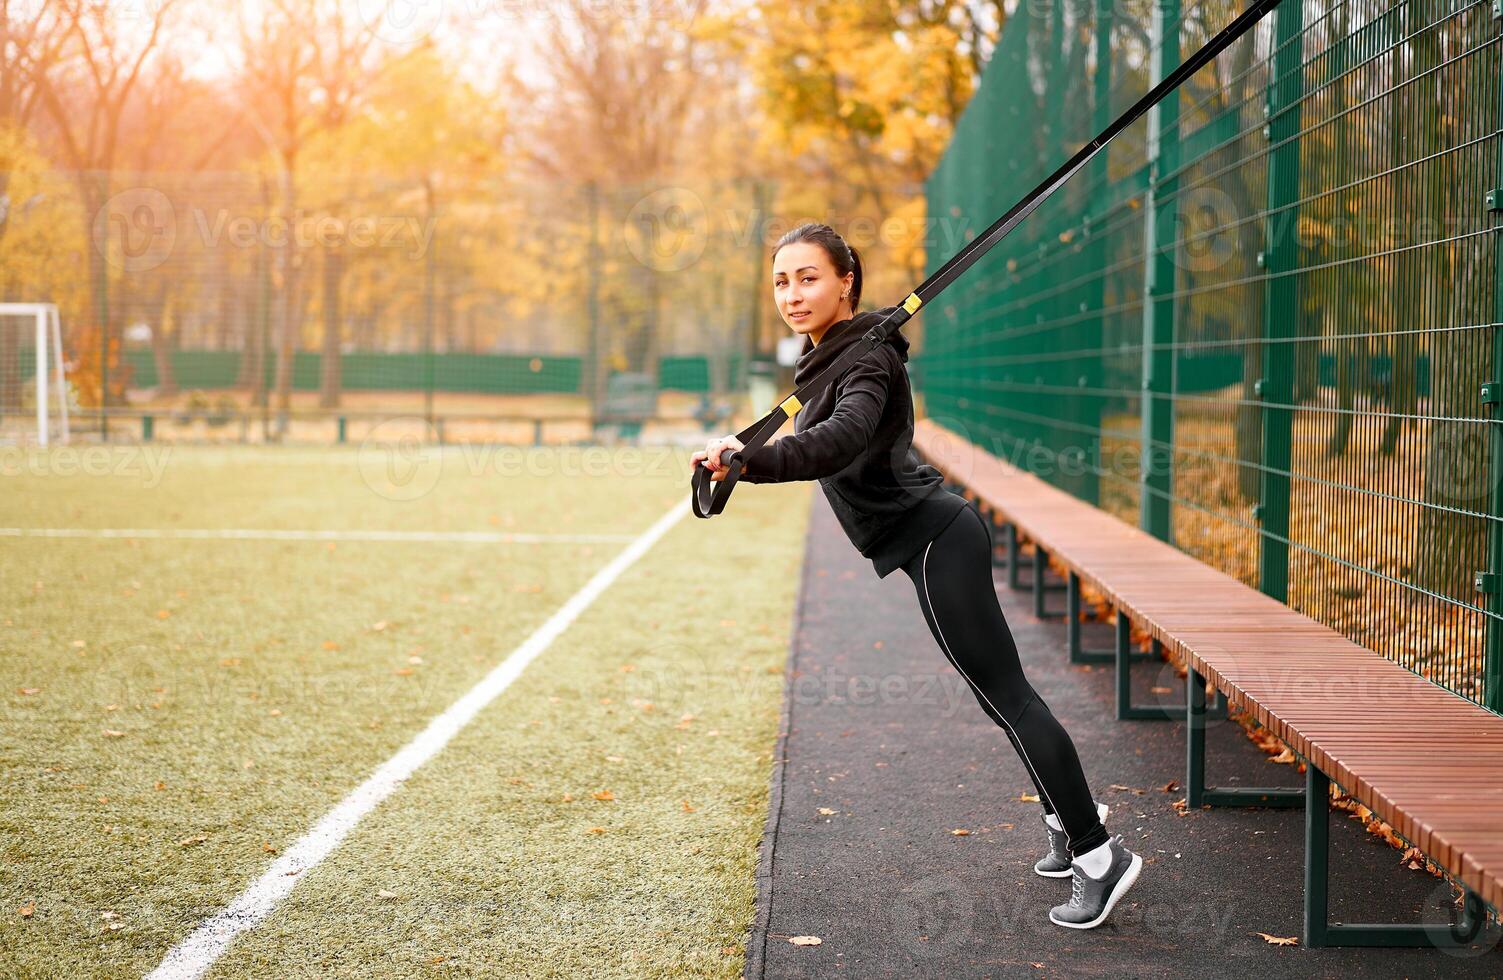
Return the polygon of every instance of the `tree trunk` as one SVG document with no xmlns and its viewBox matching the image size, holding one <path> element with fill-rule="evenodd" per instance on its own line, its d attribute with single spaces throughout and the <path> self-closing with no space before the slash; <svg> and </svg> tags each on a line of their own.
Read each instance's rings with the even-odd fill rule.
<svg viewBox="0 0 1503 980">
<path fill-rule="evenodd" d="M 157 393 L 159 397 L 175 397 L 179 391 L 172 360 L 172 346 L 168 342 L 167 325 L 172 305 L 172 298 L 165 280 L 159 284 L 146 312 L 150 327 L 152 352 L 157 374 Z"/>
<path fill-rule="evenodd" d="M 291 406 L 291 396 L 294 343 L 295 295 L 297 291 L 298 272 L 295 260 L 295 233 L 292 226 L 295 219 L 295 197 L 296 189 L 290 162 L 282 172 L 282 208 L 286 223 L 284 230 L 286 239 L 276 250 L 277 282 L 277 355 L 274 387 L 277 412 L 275 435 L 279 438 L 286 434 Z"/>
<path fill-rule="evenodd" d="M 1426 449 L 1423 501 L 1414 533 L 1414 585 L 1465 602 L 1476 601 L 1472 573 L 1487 566 L 1488 509 L 1489 505 L 1490 424 L 1478 421 L 1477 393 L 1490 374 L 1487 349 L 1474 341 L 1468 326 L 1492 322 L 1494 301 L 1491 277 L 1479 274 L 1485 268 L 1484 247 L 1491 251 L 1494 239 L 1475 234 L 1460 246 L 1434 246 L 1439 267 L 1433 273 L 1449 292 L 1448 315 L 1430 341 L 1430 384 L 1426 416 L 1431 418 Z M 1468 79 L 1465 88 L 1440 87 L 1422 153 L 1458 145 L 1467 135 L 1458 131 L 1458 120 L 1466 112 L 1468 95 L 1487 91 L 1487 59 L 1470 58 L 1467 63 Z M 1444 209 L 1445 175 L 1442 166 L 1432 163 L 1428 170 L 1429 212 Z M 1417 71 L 1439 62 L 1431 29 Z M 1485 215 L 1477 227 L 1488 226 Z"/>
<path fill-rule="evenodd" d="M 323 408 L 336 408 L 340 406 L 342 378 L 341 347 L 343 318 L 340 300 L 340 289 L 344 266 L 344 257 L 338 246 L 325 250 L 323 266 L 323 335 L 319 406 Z"/>
<path fill-rule="evenodd" d="M 1248 344 L 1244 347 L 1241 400 L 1235 411 L 1234 436 L 1236 459 L 1260 464 L 1263 457 L 1263 410 L 1253 390 L 1254 382 L 1263 374 L 1263 348 L 1262 341 L 1265 292 L 1262 282 L 1244 289 L 1246 300 L 1242 321 L 1246 326 Z M 1236 55 L 1229 77 L 1240 80 L 1237 94 L 1227 93 L 1227 105 L 1256 105 L 1258 93 L 1247 90 L 1253 83 L 1250 68 L 1254 45 L 1242 44 L 1235 47 Z M 1234 215 L 1253 215 L 1261 213 L 1266 203 L 1266 193 L 1256 197 L 1246 185 L 1243 168 L 1234 168 L 1221 185 L 1233 199 Z M 1236 228 L 1237 257 L 1247 269 L 1261 247 L 1264 230 L 1259 221 L 1241 221 Z M 1238 469 L 1238 491 L 1244 500 L 1256 503 L 1261 498 L 1261 472 L 1256 465 L 1240 465 Z M 1232 160 L 1246 160 L 1245 137 L 1239 136 L 1227 150 Z"/>
<path fill-rule="evenodd" d="M 242 354 L 237 385 L 249 389 L 251 405 L 264 405 L 266 400 L 266 382 L 265 373 L 267 341 L 271 311 L 271 261 L 266 243 L 261 242 L 255 250 L 250 294 L 245 305 L 245 317 L 243 324 Z M 270 213 L 270 182 L 263 176 L 261 182 L 263 213 Z"/>
<path fill-rule="evenodd" d="M 1362 322 L 1362 318 L 1351 314 L 1338 305 L 1334 311 L 1328 306 L 1322 311 L 1331 314 L 1334 358 L 1337 410 L 1326 450 L 1327 457 L 1338 458 L 1344 454 L 1349 443 L 1354 416 L 1355 396 L 1353 373 L 1353 360 L 1365 370 L 1367 341 L 1365 337 L 1348 337 Z M 1331 114 L 1334 119 L 1335 161 L 1338 168 L 1348 166 L 1349 121 L 1346 115 L 1348 78 L 1344 76 L 1333 81 Z M 1346 228 L 1344 220 L 1336 230 L 1339 236 L 1334 251 L 1338 268 L 1348 269 L 1355 234 Z M 1348 34 L 1347 4 L 1339 4 L 1338 18 L 1333 35 L 1339 44 Z M 1345 218 L 1346 197 L 1337 197 L 1338 219 Z"/>
<path fill-rule="evenodd" d="M 106 228 L 104 240 L 91 242 L 86 249 L 92 317 L 99 330 L 101 384 L 100 403 L 101 407 L 109 407 L 120 400 L 111 398 L 111 387 L 117 383 L 109 377 L 109 350 L 115 333 L 111 319 L 109 288 L 109 269 L 106 256 L 109 232 Z M 81 171 L 78 175 L 80 190 L 80 202 L 83 207 L 83 226 L 91 236 L 95 220 L 109 198 L 110 180 L 108 171 Z"/>
</svg>

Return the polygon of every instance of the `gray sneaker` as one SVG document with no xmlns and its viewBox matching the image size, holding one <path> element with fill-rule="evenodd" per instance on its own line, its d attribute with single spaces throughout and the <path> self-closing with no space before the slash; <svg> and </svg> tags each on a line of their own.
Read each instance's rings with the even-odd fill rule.
<svg viewBox="0 0 1503 980">
<path fill-rule="evenodd" d="M 1045 877 L 1058 878 L 1068 877 L 1072 874 L 1070 855 L 1067 846 L 1067 834 L 1062 830 L 1057 830 L 1050 826 L 1045 817 L 1041 816 L 1041 820 L 1044 824 L 1048 837 L 1050 853 L 1036 863 L 1034 867 L 1037 874 Z M 1097 802 L 1098 819 L 1104 824 L 1109 810 L 1108 804 Z"/>
<path fill-rule="evenodd" d="M 1121 836 L 1117 835 L 1108 842 L 1112 857 L 1111 865 L 1100 879 L 1093 878 L 1077 863 L 1072 862 L 1072 895 L 1069 902 L 1052 908 L 1049 917 L 1052 922 L 1063 927 L 1081 929 L 1093 928 L 1103 922 L 1118 902 L 1136 881 L 1143 863 L 1142 858 L 1123 845 Z"/>
</svg>

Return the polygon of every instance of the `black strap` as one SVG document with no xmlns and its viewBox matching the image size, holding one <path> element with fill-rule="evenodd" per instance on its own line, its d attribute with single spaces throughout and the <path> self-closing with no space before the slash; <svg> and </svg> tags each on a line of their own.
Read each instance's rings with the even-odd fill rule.
<svg viewBox="0 0 1503 980">
<path fill-rule="evenodd" d="M 691 482 L 693 510 L 697 517 L 706 518 L 721 513 L 746 463 L 803 404 L 834 381 L 859 358 L 865 356 L 905 323 L 923 304 L 931 301 L 1081 168 L 1116 135 L 1209 62 L 1277 6 L 1282 0 L 1255 0 L 1249 8 L 1166 77 L 1060 167 L 914 290 L 892 313 L 855 343 L 762 419 L 735 435 L 745 448 L 721 453 L 721 464 L 728 466 L 723 481 L 711 481 L 712 472 L 704 463 L 695 467 Z"/>
</svg>

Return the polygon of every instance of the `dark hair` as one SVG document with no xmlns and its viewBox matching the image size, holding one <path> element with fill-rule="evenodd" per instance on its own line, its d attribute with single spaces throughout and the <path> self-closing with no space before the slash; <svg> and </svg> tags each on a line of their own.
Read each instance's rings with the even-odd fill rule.
<svg viewBox="0 0 1503 980">
<path fill-rule="evenodd" d="M 828 225 L 810 222 L 799 226 L 784 234 L 773 250 L 773 257 L 784 246 L 799 242 L 810 242 L 821 246 L 828 253 L 840 279 L 849 273 L 854 273 L 849 299 L 852 313 L 858 309 L 863 283 L 863 273 L 860 255 L 854 247 L 848 245 L 843 238 Z"/>
</svg>

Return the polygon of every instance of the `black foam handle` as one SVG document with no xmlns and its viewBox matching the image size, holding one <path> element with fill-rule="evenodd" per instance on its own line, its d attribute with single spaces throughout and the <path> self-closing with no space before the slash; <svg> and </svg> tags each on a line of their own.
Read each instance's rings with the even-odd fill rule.
<svg viewBox="0 0 1503 980">
<path fill-rule="evenodd" d="M 741 474 L 744 461 L 741 452 L 731 449 L 721 452 L 721 462 L 726 468 L 724 479 L 720 481 L 711 480 L 713 472 L 706 459 L 697 462 L 691 482 L 692 491 L 691 500 L 695 516 L 706 519 L 722 512 L 735 485 Z M 717 481 L 720 486 L 716 488 Z"/>
</svg>

